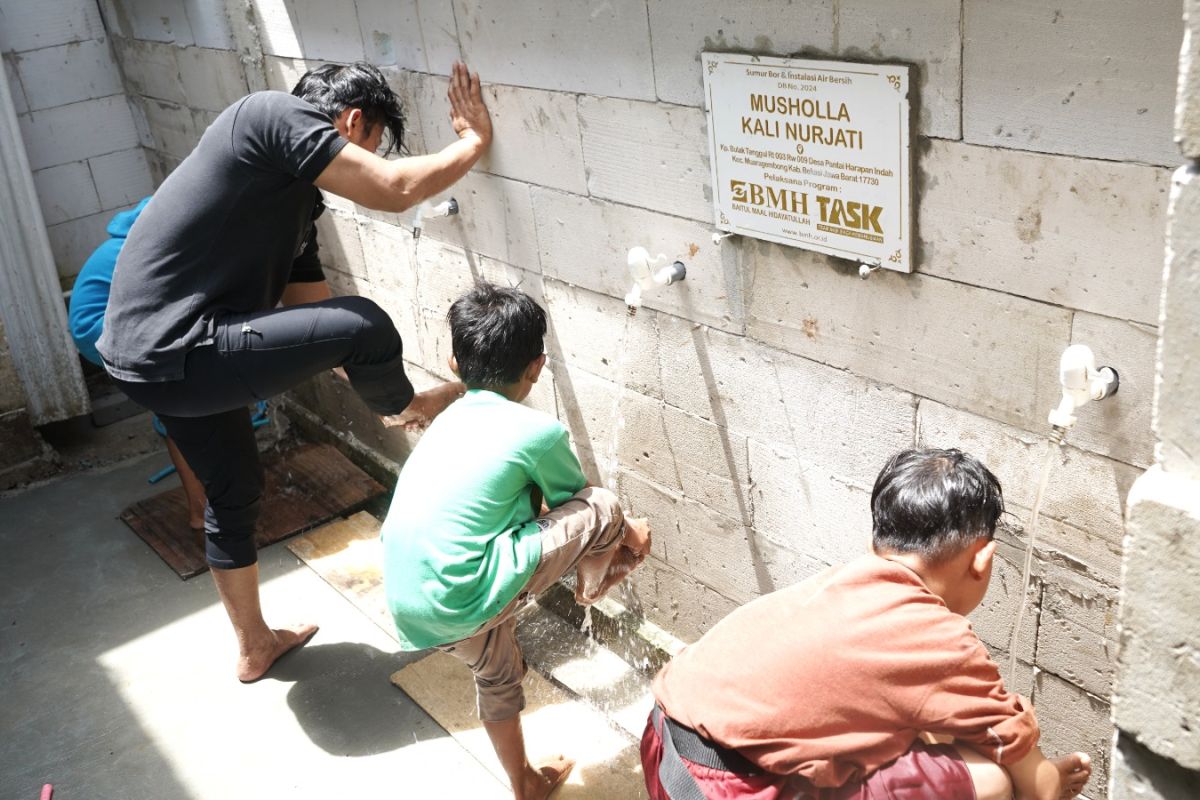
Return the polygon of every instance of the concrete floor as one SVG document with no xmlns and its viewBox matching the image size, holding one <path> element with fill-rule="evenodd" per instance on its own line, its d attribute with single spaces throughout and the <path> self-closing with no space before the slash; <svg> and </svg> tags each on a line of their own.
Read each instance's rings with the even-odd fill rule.
<svg viewBox="0 0 1200 800">
<path fill-rule="evenodd" d="M 244 687 L 233 678 L 234 643 L 229 625 L 207 575 L 183 582 L 116 517 L 127 504 L 174 484 L 147 485 L 146 479 L 165 459 L 155 454 L 100 472 L 78 474 L 0 500 L 0 747 L 0 797 L 34 800 L 44 782 L 55 785 L 55 800 L 161 800 L 253 798 L 504 797 L 497 782 L 416 705 L 388 682 L 389 673 L 406 663 L 390 638 L 279 544 L 262 551 L 263 603 L 269 623 L 313 621 L 323 626 L 309 646 L 287 657 L 262 682 Z"/>
</svg>

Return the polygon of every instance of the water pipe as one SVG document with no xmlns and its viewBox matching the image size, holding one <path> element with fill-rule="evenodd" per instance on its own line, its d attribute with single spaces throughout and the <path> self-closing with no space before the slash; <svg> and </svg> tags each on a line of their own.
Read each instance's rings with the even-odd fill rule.
<svg viewBox="0 0 1200 800">
<path fill-rule="evenodd" d="M 686 265 L 681 261 L 672 259 L 663 253 L 652 258 L 644 247 L 634 247 L 628 252 L 627 263 L 633 282 L 632 287 L 624 298 L 630 315 L 634 315 L 641 305 L 643 296 L 657 287 L 669 285 L 682 280 L 686 277 Z"/>
<path fill-rule="evenodd" d="M 428 202 L 421 203 L 416 210 L 413 223 L 413 235 L 414 243 L 420 238 L 424 220 L 456 215 L 459 213 L 459 206 L 455 198 L 451 198 L 436 205 L 432 205 Z"/>
</svg>

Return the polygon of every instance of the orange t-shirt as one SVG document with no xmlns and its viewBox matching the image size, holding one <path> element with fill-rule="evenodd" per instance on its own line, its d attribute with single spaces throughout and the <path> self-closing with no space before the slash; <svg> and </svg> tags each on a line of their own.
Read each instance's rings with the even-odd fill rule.
<svg viewBox="0 0 1200 800">
<path fill-rule="evenodd" d="M 951 735 L 1002 766 L 1022 759 L 1038 741 L 1039 729 L 1029 702 L 1005 689 L 998 670 L 966 618 L 949 610 L 909 568 L 870 554 L 798 584 L 757 599 L 734 611 L 668 663 L 654 680 L 654 695 L 670 717 L 720 745 L 736 750 L 769 773 L 802 776 L 818 787 L 835 787 L 862 778 L 908 751 L 920 731 Z"/>
</svg>

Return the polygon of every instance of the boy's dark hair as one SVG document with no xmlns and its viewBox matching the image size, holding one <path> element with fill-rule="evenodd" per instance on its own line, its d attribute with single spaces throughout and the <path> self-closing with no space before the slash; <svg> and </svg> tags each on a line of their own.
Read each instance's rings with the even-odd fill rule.
<svg viewBox="0 0 1200 800">
<path fill-rule="evenodd" d="M 448 314 L 452 337 L 452 347 L 460 378 L 469 388 L 499 387 L 517 382 L 530 363 L 543 354 L 543 341 L 547 326 L 545 311 L 528 295 L 519 289 L 500 287 L 480 280 L 476 286 L 453 303 Z"/>
<path fill-rule="evenodd" d="M 382 124 L 390 133 L 385 154 L 403 152 L 405 120 L 401 102 L 378 68 L 366 62 L 356 62 L 349 65 L 326 64 L 304 74 L 293 89 L 292 94 L 306 101 L 333 120 L 347 108 L 359 108 L 370 128 Z"/>
<path fill-rule="evenodd" d="M 992 539 L 998 519 L 1004 512 L 1002 489 L 998 479 L 977 459 L 956 449 L 908 449 L 895 454 L 880 472 L 872 491 L 873 543 L 876 550 L 917 554 L 935 563 L 952 557 L 980 538 Z"/>
</svg>

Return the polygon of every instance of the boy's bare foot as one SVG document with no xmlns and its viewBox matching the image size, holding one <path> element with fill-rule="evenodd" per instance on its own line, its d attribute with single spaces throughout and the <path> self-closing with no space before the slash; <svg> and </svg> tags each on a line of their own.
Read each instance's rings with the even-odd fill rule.
<svg viewBox="0 0 1200 800">
<path fill-rule="evenodd" d="M 520 792 L 514 790 L 515 800 L 547 800 L 566 779 L 574 766 L 575 762 L 560 755 L 550 759 L 536 768 L 527 768 Z"/>
<path fill-rule="evenodd" d="M 594 572 L 588 570 L 582 561 L 577 572 L 575 599 L 581 605 L 587 606 L 595 603 L 634 569 L 641 564 L 650 550 L 651 536 L 647 520 L 643 518 L 633 518 L 625 520 L 625 531 L 621 543 L 613 554 L 602 579 L 597 584 L 594 579 Z"/>
<path fill-rule="evenodd" d="M 1086 753 L 1077 752 L 1069 755 L 1050 760 L 1059 769 L 1061 787 L 1060 800 L 1069 800 L 1079 795 L 1089 779 L 1091 774 L 1091 759 Z"/>
<path fill-rule="evenodd" d="M 406 431 L 415 432 L 422 430 L 428 426 L 436 416 L 446 409 L 451 403 L 464 395 L 467 389 L 462 382 L 447 382 L 425 391 L 417 393 L 407 408 L 398 415 L 386 416 L 382 418 L 385 427 L 403 427 Z"/>
<path fill-rule="evenodd" d="M 310 624 L 272 630 L 270 642 L 266 646 L 249 650 L 238 658 L 237 677 L 242 683 L 250 683 L 261 679 L 283 655 L 306 644 L 318 630 L 318 626 Z"/>
</svg>

